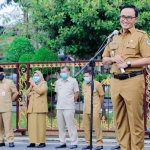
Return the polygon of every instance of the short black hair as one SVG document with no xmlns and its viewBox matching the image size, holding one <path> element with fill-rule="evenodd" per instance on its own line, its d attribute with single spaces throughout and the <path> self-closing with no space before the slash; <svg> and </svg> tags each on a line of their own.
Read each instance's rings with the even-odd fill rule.
<svg viewBox="0 0 150 150">
<path fill-rule="evenodd" d="M 88 74 L 92 75 L 92 70 L 84 70 L 84 74 L 86 73 L 90 73 Z"/>
<path fill-rule="evenodd" d="M 130 8 L 134 9 L 135 13 L 135 17 L 138 17 L 139 11 L 139 9 L 135 6 L 131 4 L 126 4 L 119 7 L 120 9 L 120 13 L 123 9 L 128 8 Z"/>
<path fill-rule="evenodd" d="M 61 66 L 60 70 L 61 69 L 67 68 L 68 71 L 70 71 L 70 67 L 68 66 Z"/>
</svg>

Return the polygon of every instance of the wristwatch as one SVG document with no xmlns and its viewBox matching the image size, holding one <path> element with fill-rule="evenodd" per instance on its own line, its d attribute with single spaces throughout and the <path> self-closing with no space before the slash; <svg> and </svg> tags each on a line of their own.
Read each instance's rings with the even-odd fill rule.
<svg viewBox="0 0 150 150">
<path fill-rule="evenodd" d="M 131 67 L 131 63 L 132 62 L 128 61 L 125 63 L 129 66 L 127 67 Z"/>
</svg>

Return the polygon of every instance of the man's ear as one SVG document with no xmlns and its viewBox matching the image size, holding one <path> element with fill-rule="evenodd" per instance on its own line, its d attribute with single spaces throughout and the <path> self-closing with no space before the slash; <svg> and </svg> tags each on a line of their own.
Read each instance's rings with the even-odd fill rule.
<svg viewBox="0 0 150 150">
<path fill-rule="evenodd" d="M 136 18 L 135 19 L 135 23 L 139 22 L 138 21 L 138 17 Z"/>
</svg>

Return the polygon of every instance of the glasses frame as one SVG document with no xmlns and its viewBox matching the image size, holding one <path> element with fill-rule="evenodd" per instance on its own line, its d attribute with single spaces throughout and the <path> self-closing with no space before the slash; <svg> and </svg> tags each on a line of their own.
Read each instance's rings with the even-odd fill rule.
<svg viewBox="0 0 150 150">
<path fill-rule="evenodd" d="M 133 21 L 131 20 L 138 17 L 127 16 L 121 15 L 123 16 L 119 16 L 119 19 L 123 21 L 126 20 L 130 22 Z M 124 19 L 122 18 L 120 17 L 124 17 Z M 129 19 L 129 17 L 130 17 L 130 18 Z"/>
</svg>

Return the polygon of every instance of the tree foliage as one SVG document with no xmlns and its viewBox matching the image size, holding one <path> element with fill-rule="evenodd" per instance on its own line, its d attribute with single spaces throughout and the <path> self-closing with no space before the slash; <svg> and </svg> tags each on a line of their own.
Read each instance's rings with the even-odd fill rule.
<svg viewBox="0 0 150 150">
<path fill-rule="evenodd" d="M 17 23 L 19 24 L 14 27 L 18 30 L 20 35 L 24 35 L 30 38 L 37 43 L 39 43 L 44 46 L 53 51 L 57 52 L 61 49 L 63 49 L 67 52 L 72 53 L 82 58 L 86 58 L 94 54 L 97 50 L 105 38 L 115 29 L 119 30 L 120 28 L 118 19 L 119 13 L 119 6 L 126 3 L 131 3 L 137 6 L 140 10 L 139 20 L 135 27 L 147 31 L 150 35 L 149 25 L 150 27 L 150 5 L 149 0 L 141 0 L 143 1 L 135 0 L 29 0 L 23 1 L 25 0 L 19 0 L 19 3 L 24 11 L 28 12 L 28 17 L 27 22 L 21 23 Z"/>
<path fill-rule="evenodd" d="M 28 53 L 30 54 L 28 54 L 24 53 L 26 54 L 22 54 L 19 59 L 19 62 L 31 62 L 32 60 L 33 54 Z"/>
<path fill-rule="evenodd" d="M 45 62 L 48 61 L 58 61 L 59 59 L 57 55 L 58 54 L 56 54 L 44 47 L 43 47 L 39 48 L 39 49 L 35 51 L 35 53 L 32 58 L 32 61 L 37 61 L 35 62 L 42 61 L 44 62 L 45 60 Z"/>
<path fill-rule="evenodd" d="M 6 53 L 5 60 L 9 62 L 18 62 L 21 55 L 25 53 L 28 54 L 33 54 L 35 50 L 33 46 L 30 42 L 30 40 L 24 37 L 16 37 L 9 46 L 6 51 Z"/>
</svg>

